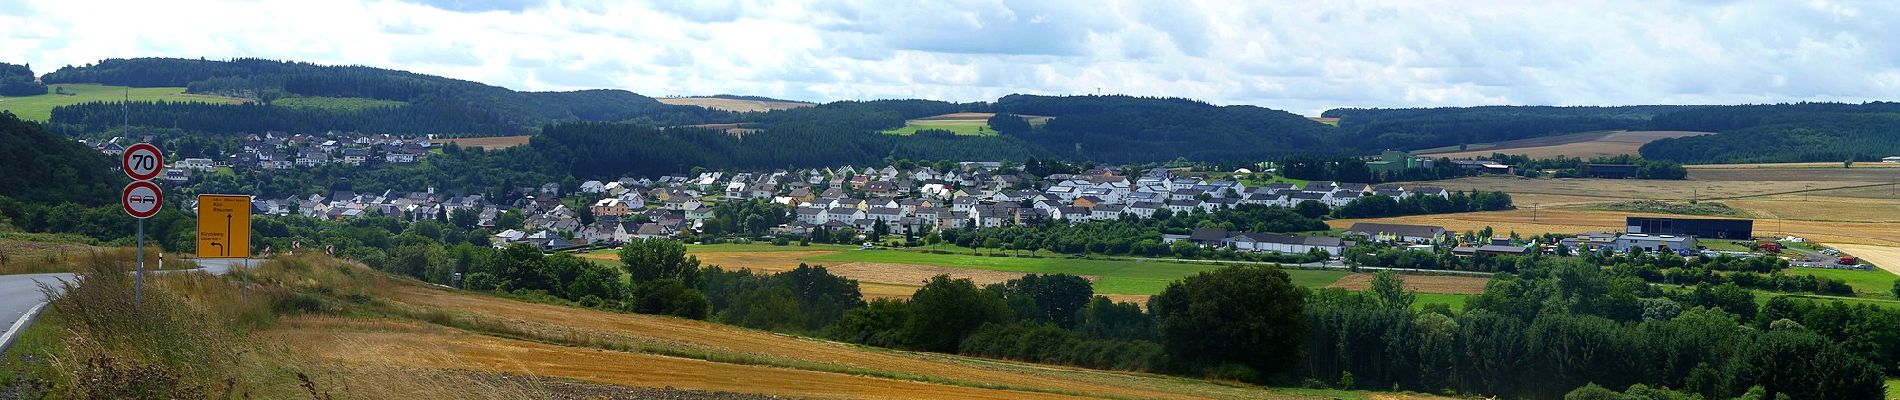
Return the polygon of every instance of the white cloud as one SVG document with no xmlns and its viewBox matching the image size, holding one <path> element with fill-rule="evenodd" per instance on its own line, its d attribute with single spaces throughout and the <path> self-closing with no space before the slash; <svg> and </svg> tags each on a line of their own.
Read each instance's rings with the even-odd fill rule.
<svg viewBox="0 0 1900 400">
<path fill-rule="evenodd" d="M 95 0 L 29 0 L 0 6 L 0 61 L 33 63 L 40 72 L 114 57 L 267 58 L 396 68 L 529 90 L 626 89 L 650 95 L 737 93 L 819 100 L 916 97 L 979 102 L 1011 93 L 1063 94 L 1108 93 L 1196 98 L 1220 104 L 1251 104 L 1309 114 L 1334 107 L 1536 104 L 1573 105 L 1881 100 L 1900 87 L 1900 27 L 1900 2 L 1575 2 L 1559 7 L 1539 3 L 1450 1 L 1257 2 L 1092 0 L 841 1 L 818 4 L 793 1 L 658 1 L 648 4 L 585 0 L 417 0 L 116 2 Z"/>
</svg>

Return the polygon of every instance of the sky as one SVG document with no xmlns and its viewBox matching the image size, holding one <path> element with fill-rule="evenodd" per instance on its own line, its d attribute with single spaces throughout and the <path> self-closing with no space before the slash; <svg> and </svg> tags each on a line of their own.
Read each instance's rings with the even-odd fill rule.
<svg viewBox="0 0 1900 400">
<path fill-rule="evenodd" d="M 803 2 L 491 0 L 162 1 L 0 0 L 0 62 L 30 63 L 38 73 L 108 58 L 167 57 L 222 59 L 250 57 L 402 69 L 524 90 L 624 89 L 651 96 L 744 94 L 812 101 L 913 98 L 986 102 L 1011 93 L 1066 95 L 1099 93 L 1193 98 L 1221 105 L 1248 104 L 1313 115 L 1330 108 L 1525 105 L 1730 104 L 1779 102 L 1895 100 L 1900 89 L 1900 1 L 1274 1 L 976 0 Z"/>
</svg>

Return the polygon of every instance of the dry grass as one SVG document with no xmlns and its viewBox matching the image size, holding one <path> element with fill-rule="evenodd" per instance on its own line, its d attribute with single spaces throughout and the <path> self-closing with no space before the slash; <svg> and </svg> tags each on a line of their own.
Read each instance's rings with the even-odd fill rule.
<svg viewBox="0 0 1900 400">
<path fill-rule="evenodd" d="M 767 101 L 732 99 L 708 97 L 682 97 L 678 98 L 657 98 L 659 102 L 671 105 L 687 105 L 736 112 L 759 112 L 800 108 L 815 106 L 811 103 L 783 101 Z"/>
<path fill-rule="evenodd" d="M 867 300 L 880 298 L 909 300 L 921 286 L 913 285 L 903 285 L 865 282 L 860 282 L 860 293 Z"/>
<path fill-rule="evenodd" d="M 1422 293 L 1459 294 L 1482 294 L 1490 279 L 1484 277 L 1437 275 L 1404 275 L 1404 288 Z M 1366 290 L 1371 288 L 1373 275 L 1368 273 L 1356 273 L 1345 276 L 1327 287 L 1354 290 Z"/>
<path fill-rule="evenodd" d="M 456 144 L 461 147 L 480 147 L 489 150 L 494 150 L 529 144 L 531 136 L 517 136 L 477 137 L 469 138 L 435 139 L 432 142 L 437 145 Z"/>
<path fill-rule="evenodd" d="M 1639 148 L 1647 143 L 1664 138 L 1673 138 L 1711 134 L 1707 132 L 1670 131 L 1617 131 L 1613 132 L 1588 132 L 1501 142 L 1492 147 L 1477 150 L 1428 154 L 1433 157 L 1463 158 L 1484 157 L 1497 153 L 1528 156 L 1534 158 L 1553 158 L 1559 156 L 1586 158 L 1622 155 L 1636 155 Z"/>
</svg>

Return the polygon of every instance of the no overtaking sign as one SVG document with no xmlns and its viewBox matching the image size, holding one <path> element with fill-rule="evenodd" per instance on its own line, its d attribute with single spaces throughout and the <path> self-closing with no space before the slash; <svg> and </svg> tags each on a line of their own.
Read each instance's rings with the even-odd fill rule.
<svg viewBox="0 0 1900 400">
<path fill-rule="evenodd" d="M 161 208 L 162 200 L 162 193 L 159 187 L 149 181 L 159 175 L 164 165 L 163 154 L 157 147 L 148 143 L 140 143 L 132 146 L 125 151 L 122 158 L 122 170 L 135 181 L 126 186 L 122 192 L 122 207 L 129 215 L 142 220 L 156 215 Z"/>
</svg>

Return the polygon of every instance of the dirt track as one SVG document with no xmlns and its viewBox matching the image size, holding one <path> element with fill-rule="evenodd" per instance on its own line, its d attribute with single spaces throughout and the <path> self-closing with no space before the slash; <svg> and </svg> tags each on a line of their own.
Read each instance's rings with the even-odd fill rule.
<svg viewBox="0 0 1900 400">
<path fill-rule="evenodd" d="M 1404 275 L 1404 288 L 1422 293 L 1461 294 L 1482 294 L 1488 282 L 1489 278 L 1465 276 L 1424 275 Z M 1365 290 L 1371 288 L 1373 275 L 1368 273 L 1356 273 L 1345 276 L 1327 287 L 1353 290 Z"/>
</svg>

